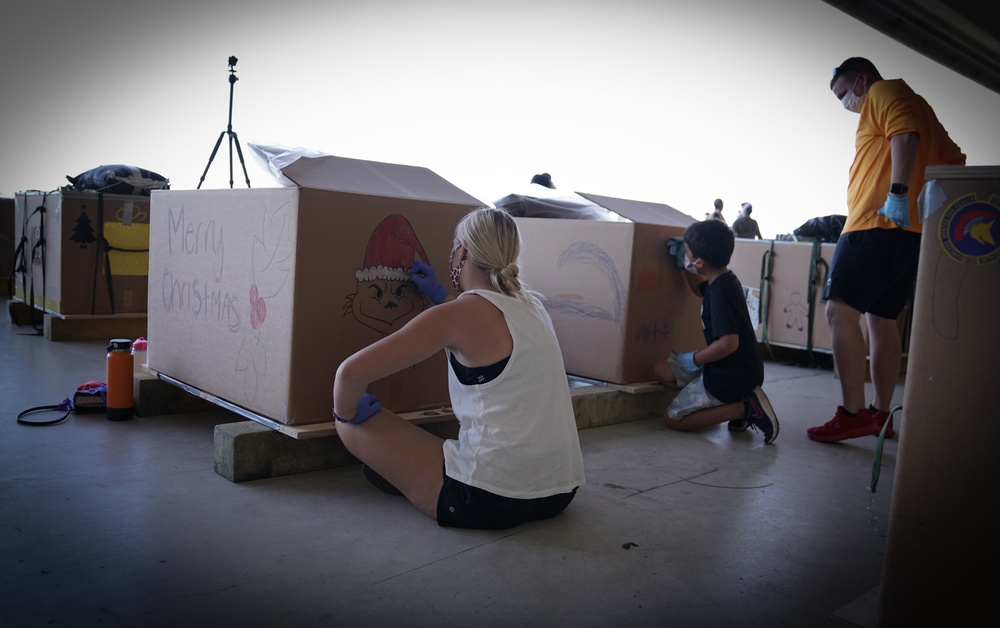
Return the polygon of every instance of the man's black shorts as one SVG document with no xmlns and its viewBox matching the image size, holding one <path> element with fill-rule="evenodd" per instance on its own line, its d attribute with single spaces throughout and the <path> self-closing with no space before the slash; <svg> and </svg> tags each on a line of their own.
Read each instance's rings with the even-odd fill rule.
<svg viewBox="0 0 1000 628">
<path fill-rule="evenodd" d="M 838 298 L 857 311 L 895 320 L 899 316 L 912 293 L 917 271 L 921 235 L 899 229 L 872 229 L 842 234 L 837 243 L 823 294 L 823 299 Z"/>
</svg>

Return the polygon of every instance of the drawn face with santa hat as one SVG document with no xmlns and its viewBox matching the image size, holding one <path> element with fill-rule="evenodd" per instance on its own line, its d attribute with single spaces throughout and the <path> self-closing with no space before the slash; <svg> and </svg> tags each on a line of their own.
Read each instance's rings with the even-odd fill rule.
<svg viewBox="0 0 1000 628">
<path fill-rule="evenodd" d="M 426 262 L 428 258 L 409 221 L 401 215 L 389 215 L 376 227 L 368 242 L 362 267 L 356 271 L 357 291 L 346 298 L 345 315 L 350 312 L 357 321 L 385 335 L 389 335 L 403 326 L 426 307 L 427 302 L 410 279 L 409 269 L 417 257 Z"/>
</svg>

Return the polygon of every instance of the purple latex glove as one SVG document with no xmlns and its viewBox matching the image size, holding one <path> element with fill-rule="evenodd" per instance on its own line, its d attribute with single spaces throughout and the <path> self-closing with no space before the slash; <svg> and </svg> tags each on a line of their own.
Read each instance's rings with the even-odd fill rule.
<svg viewBox="0 0 1000 628">
<path fill-rule="evenodd" d="M 431 265 L 420 261 L 415 261 L 410 269 L 410 275 L 411 279 L 417 286 L 420 291 L 430 299 L 433 303 L 438 304 L 443 303 L 447 298 L 450 292 L 437 280 L 435 271 Z"/>
</svg>

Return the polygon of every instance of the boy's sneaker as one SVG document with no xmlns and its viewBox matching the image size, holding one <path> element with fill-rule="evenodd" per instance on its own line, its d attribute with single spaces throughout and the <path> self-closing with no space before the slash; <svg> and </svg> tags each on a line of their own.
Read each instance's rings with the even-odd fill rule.
<svg viewBox="0 0 1000 628">
<path fill-rule="evenodd" d="M 869 407 L 873 417 L 876 427 L 876 431 L 872 434 L 877 437 L 881 434 L 883 427 L 888 420 L 888 426 L 885 431 L 885 438 L 891 438 L 895 435 L 895 431 L 893 428 L 893 422 L 890 413 L 885 411 L 877 411 Z"/>
<path fill-rule="evenodd" d="M 842 406 L 838 406 L 834 418 L 821 426 L 812 427 L 807 429 L 807 434 L 810 439 L 822 442 L 834 442 L 874 434 L 877 428 L 872 414 L 868 408 L 862 408 L 853 416 L 848 416 Z"/>
<path fill-rule="evenodd" d="M 747 412 L 746 421 L 753 427 L 763 432 L 765 444 L 771 444 L 776 438 L 779 431 L 779 424 L 773 409 L 762 388 L 758 386 L 743 400 L 747 403 Z"/>
<path fill-rule="evenodd" d="M 386 480 L 379 474 L 366 464 L 362 464 L 362 469 L 364 477 L 374 486 L 380 490 L 390 495 L 397 496 L 401 496 L 402 494 L 399 490 Z"/>
<path fill-rule="evenodd" d="M 742 432 L 746 430 L 750 427 L 750 422 L 746 419 L 736 419 L 728 422 L 728 431 L 733 432 Z"/>
</svg>

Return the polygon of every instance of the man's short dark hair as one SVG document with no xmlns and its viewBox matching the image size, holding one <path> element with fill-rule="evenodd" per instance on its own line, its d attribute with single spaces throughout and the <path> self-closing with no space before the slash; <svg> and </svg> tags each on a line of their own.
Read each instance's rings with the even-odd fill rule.
<svg viewBox="0 0 1000 628">
<path fill-rule="evenodd" d="M 875 78 L 881 79 L 879 72 L 871 61 L 862 57 L 852 57 L 847 59 L 841 64 L 833 70 L 833 76 L 830 82 L 831 90 L 835 80 L 843 73 L 851 73 L 856 74 L 861 72 L 865 72 Z"/>
<path fill-rule="evenodd" d="M 733 232 L 724 222 L 716 220 L 704 220 L 691 225 L 685 230 L 684 241 L 690 249 L 695 258 L 700 258 L 715 268 L 722 268 L 729 264 L 734 249 L 735 237 Z"/>
</svg>

